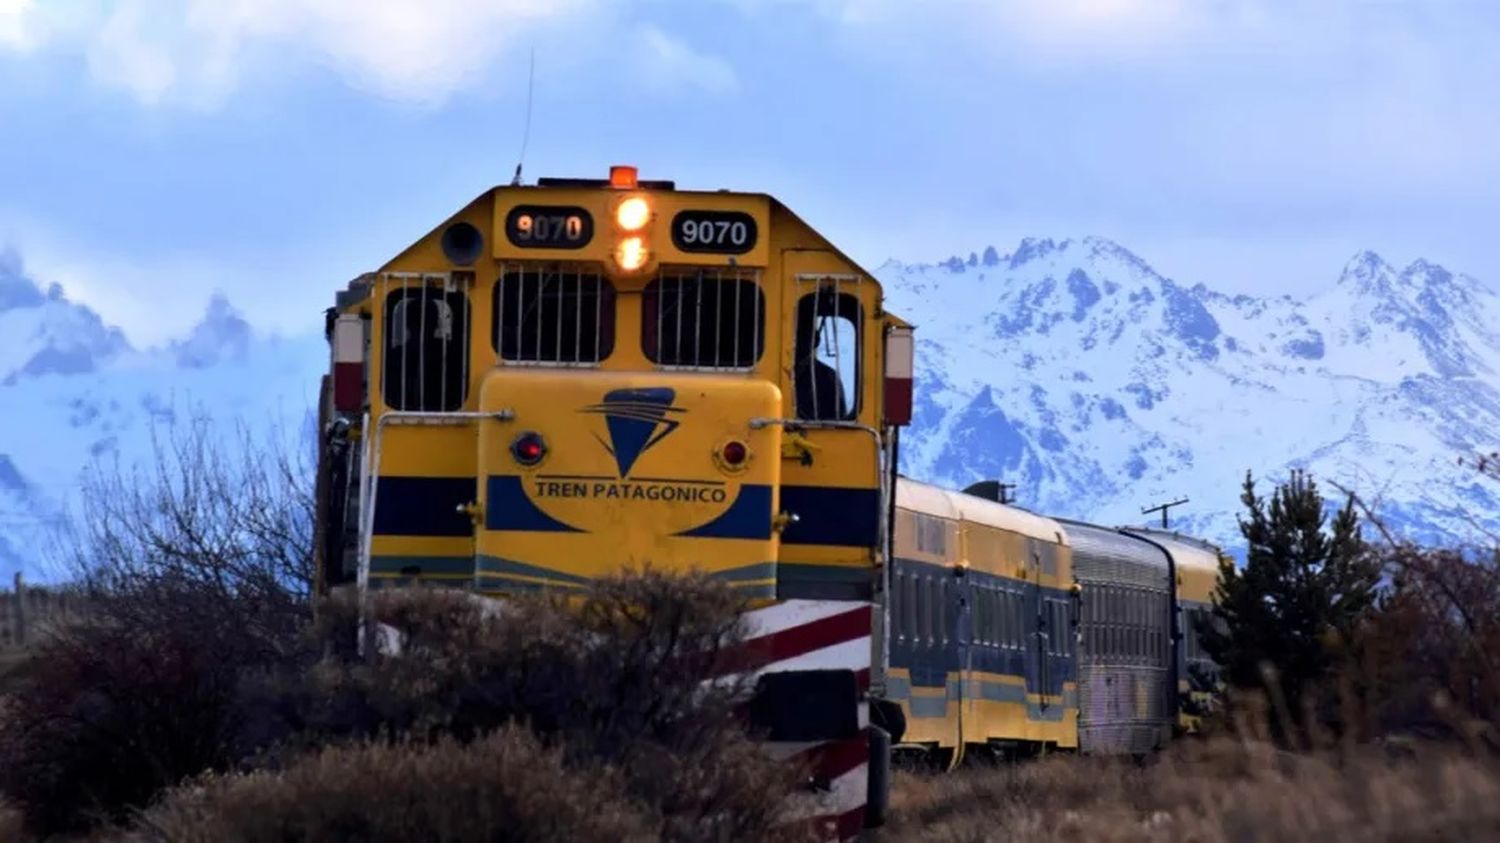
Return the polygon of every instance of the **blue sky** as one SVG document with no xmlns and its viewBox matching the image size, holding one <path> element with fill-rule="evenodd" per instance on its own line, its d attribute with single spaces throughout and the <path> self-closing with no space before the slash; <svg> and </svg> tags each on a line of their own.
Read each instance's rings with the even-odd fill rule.
<svg viewBox="0 0 1500 843">
<path fill-rule="evenodd" d="M 146 344 L 186 330 L 214 290 L 222 290 L 259 325 L 282 331 L 313 330 L 335 287 L 381 261 L 489 185 L 508 181 L 520 148 L 530 50 L 536 50 L 536 98 L 525 175 L 595 175 L 620 162 L 689 186 L 771 191 L 872 268 L 889 257 L 932 261 L 994 244 L 1004 253 L 1022 236 L 1112 236 L 1177 280 L 1260 294 L 1329 285 L 1352 253 L 1369 247 L 1400 263 L 1424 256 L 1500 285 L 1500 252 L 1492 246 L 1500 201 L 1500 3 L 1463 0 L 922 0 L 29 0 L 0 0 L 0 243 Z"/>
</svg>

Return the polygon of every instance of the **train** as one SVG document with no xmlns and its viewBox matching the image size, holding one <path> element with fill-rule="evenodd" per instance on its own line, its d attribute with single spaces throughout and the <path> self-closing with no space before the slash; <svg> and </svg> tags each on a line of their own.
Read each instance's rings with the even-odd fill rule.
<svg viewBox="0 0 1500 843">
<path fill-rule="evenodd" d="M 603 178 L 548 178 L 490 188 L 339 292 L 325 315 L 331 364 L 322 384 L 317 482 L 317 590 L 357 592 L 421 583 L 451 586 L 494 598 L 543 589 L 572 590 L 630 567 L 702 571 L 742 593 L 758 696 L 751 708 L 771 750 L 813 764 L 813 784 L 788 814 L 817 824 L 837 840 L 883 823 L 893 758 L 957 767 L 967 756 L 1018 757 L 1056 751 L 1143 755 L 1196 726 L 1213 701 L 1216 673 L 1192 631 L 1208 619 L 1221 552 L 1208 542 L 1163 530 L 1107 527 L 1040 515 L 1003 500 L 994 481 L 952 491 L 899 473 L 900 430 L 912 423 L 916 328 L 889 309 L 879 280 L 778 200 L 764 193 L 685 189 L 617 165 Z"/>
</svg>

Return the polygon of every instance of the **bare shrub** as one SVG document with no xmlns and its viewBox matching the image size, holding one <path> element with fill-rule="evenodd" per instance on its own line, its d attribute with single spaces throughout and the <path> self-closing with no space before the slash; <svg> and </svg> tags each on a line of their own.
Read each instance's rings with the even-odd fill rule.
<svg viewBox="0 0 1500 843">
<path fill-rule="evenodd" d="M 1003 837 L 1023 841 L 1216 841 L 1436 840 L 1490 839 L 1500 832 L 1500 770 L 1488 763 L 1455 752 L 1449 747 L 1425 747 L 1415 756 L 1394 758 L 1369 750 L 1352 754 L 1288 753 L 1264 742 L 1223 740 L 1185 741 L 1146 765 L 1096 758 L 1063 757 L 995 769 L 966 770 L 950 776 L 898 775 L 893 786 L 892 821 L 879 837 L 894 840 L 980 841 Z"/>
<path fill-rule="evenodd" d="M 767 836 L 798 771 L 763 754 L 738 714 L 751 689 L 742 677 L 707 682 L 726 673 L 741 635 L 741 602 L 728 587 L 703 576 L 670 576 L 648 572 L 603 580 L 581 594 L 524 596 L 494 602 L 452 590 L 418 589 L 376 593 L 372 605 L 377 620 L 401 631 L 400 650 L 368 661 L 326 656 L 289 677 L 270 677 L 258 688 L 252 721 L 262 723 L 260 742 L 281 747 L 281 754 L 333 742 L 362 741 L 385 733 L 431 739 L 449 735 L 466 741 L 513 723 L 523 723 L 562 752 L 569 765 L 617 767 L 627 794 L 650 808 L 661 824 L 653 832 L 666 839 L 744 839 Z M 323 631 L 341 640 L 354 606 L 334 603 L 323 616 Z"/>
<path fill-rule="evenodd" d="M 580 595 L 525 597 L 498 602 L 451 590 L 417 589 L 378 593 L 372 605 L 379 620 L 402 632 L 399 649 L 365 658 L 323 645 L 353 622 L 353 605 L 333 605 L 292 647 L 228 627 L 207 610 L 185 608 L 204 594 L 190 587 L 175 596 L 180 605 L 157 630 L 140 628 L 109 612 L 70 627 L 43 643 L 21 674 L 10 714 L 0 720 L 0 786 L 15 799 L 39 834 L 85 831 L 106 820 L 120 821 L 173 785 L 205 771 L 283 771 L 290 781 L 329 745 L 354 748 L 385 740 L 398 755 L 418 745 L 486 741 L 498 731 L 527 727 L 572 770 L 614 770 L 598 780 L 602 799 L 631 802 L 656 839 L 762 839 L 782 833 L 774 826 L 799 771 L 764 754 L 740 716 L 749 681 L 728 672 L 740 639 L 740 602 L 729 588 L 706 578 L 645 574 L 609 579 Z M 253 780 L 277 793 L 296 793 L 263 777 Z M 164 592 L 147 595 L 154 606 L 173 601 Z"/>
<path fill-rule="evenodd" d="M 1444 736 L 1483 740 L 1500 752 L 1500 553 L 1488 559 L 1452 550 L 1425 550 L 1403 543 L 1390 545 L 1383 553 L 1394 584 L 1381 609 L 1362 630 L 1357 676 L 1367 701 L 1365 714 L 1378 732 L 1405 732 L 1430 737 Z"/>
<path fill-rule="evenodd" d="M 425 841 L 520 841 L 599 840 L 642 841 L 656 839 L 648 811 L 623 796 L 618 774 L 605 768 L 570 769 L 559 752 L 546 748 L 525 729 L 506 728 L 465 746 L 448 737 L 431 744 L 396 742 L 332 748 L 307 757 L 282 772 L 210 777 L 175 791 L 142 817 L 123 840 L 171 843 L 215 843 L 226 840 L 272 843 L 291 840 Z"/>
<path fill-rule="evenodd" d="M 12 678 L 6 714 L 0 721 L 0 788 L 22 808 L 32 829 L 42 834 L 81 830 L 147 804 L 159 791 L 187 776 L 228 765 L 236 755 L 238 681 L 245 664 L 260 658 L 255 641 L 222 624 L 209 612 L 177 612 L 170 624 L 155 628 L 131 625 L 109 616 L 88 617 L 42 640 Z M 179 599 L 192 601 L 194 594 L 178 594 Z"/>
<path fill-rule="evenodd" d="M 1366 620 L 1351 648 L 1349 667 L 1339 679 L 1344 690 L 1355 698 L 1354 708 L 1367 734 L 1459 739 L 1468 746 L 1486 746 L 1500 753 L 1500 548 L 1423 548 L 1394 534 L 1366 503 L 1356 498 L 1368 523 L 1373 524 L 1381 539 L 1376 549 L 1389 585 L 1377 611 Z M 1498 471 L 1493 456 L 1479 460 L 1478 469 L 1488 475 Z"/>
<path fill-rule="evenodd" d="M 82 516 L 64 538 L 58 555 L 91 597 L 109 604 L 101 609 L 129 624 L 158 624 L 164 621 L 154 613 L 172 611 L 173 605 L 151 601 L 156 583 L 170 582 L 173 594 L 192 593 L 195 605 L 216 604 L 225 622 L 261 639 L 280 638 L 308 618 L 314 573 L 313 550 L 314 518 L 313 484 L 308 456 L 292 446 L 279 429 L 259 438 L 242 424 L 228 432 L 203 415 L 152 430 L 153 462 L 147 467 L 97 463 L 90 467 L 81 488 Z"/>
<path fill-rule="evenodd" d="M 668 839 L 751 839 L 769 836 L 797 771 L 764 756 L 739 715 L 751 688 L 733 670 L 743 606 L 729 587 L 705 577 L 641 573 L 608 579 L 578 593 L 491 601 L 453 591 L 405 590 L 377 594 L 373 607 L 378 620 L 401 633 L 400 650 L 362 658 L 349 647 L 357 606 L 336 602 L 312 622 L 313 497 L 299 460 L 242 432 L 240 445 L 230 449 L 201 418 L 157 441 L 156 466 L 149 474 L 97 470 L 84 492 L 87 517 L 72 549 L 72 562 L 91 601 L 89 616 L 44 641 L 17 681 L 13 715 L 0 723 L 0 785 L 40 833 L 84 831 L 142 808 L 186 777 L 212 772 L 292 771 L 329 746 L 359 747 L 373 740 L 467 743 L 518 724 L 530 729 L 570 767 L 581 770 L 614 769 L 622 798 L 640 804 L 655 836 Z"/>
<path fill-rule="evenodd" d="M 33 645 L 26 661 L 4 677 L 12 698 L 7 718 L 0 720 L 0 785 L 39 833 L 82 830 L 146 804 L 161 790 L 187 776 L 228 766 L 241 756 L 239 685 L 246 672 L 281 663 L 297 653 L 310 608 L 312 511 L 310 494 L 297 458 L 287 449 L 259 442 L 241 429 L 237 447 L 221 440 L 205 418 L 156 438 L 155 466 L 146 473 L 96 466 L 83 488 L 84 517 L 66 538 L 64 562 L 74 571 L 85 608 Z"/>
</svg>

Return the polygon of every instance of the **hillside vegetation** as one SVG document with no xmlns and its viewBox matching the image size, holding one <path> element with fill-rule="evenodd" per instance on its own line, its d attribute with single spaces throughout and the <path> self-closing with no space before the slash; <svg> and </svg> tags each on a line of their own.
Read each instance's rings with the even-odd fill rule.
<svg viewBox="0 0 1500 843">
<path fill-rule="evenodd" d="M 356 650 L 357 607 L 341 598 L 315 605 L 311 592 L 311 507 L 295 457 L 229 460 L 207 428 L 193 427 L 167 451 L 152 478 L 102 477 L 85 491 L 94 517 L 75 546 L 78 586 L 89 608 L 36 642 L 0 697 L 0 840 L 196 841 L 757 840 L 806 838 L 813 829 L 777 823 L 803 772 L 766 757 L 738 714 L 744 680 L 704 683 L 726 673 L 743 635 L 741 602 L 725 584 L 700 575 L 629 571 L 568 596 L 537 594 L 495 602 L 447 589 L 377 591 L 368 611 L 399 635 L 396 647 Z M 1351 498 L 1327 538 L 1315 485 L 1297 478 L 1261 499 L 1246 478 L 1248 560 L 1243 580 L 1225 575 L 1219 588 L 1230 660 L 1228 706 L 1206 720 L 1206 731 L 1139 765 L 1064 757 L 943 776 L 901 774 L 885 839 L 1158 840 L 1495 839 L 1500 831 L 1500 557 L 1492 551 L 1421 548 L 1384 536 L 1373 512 Z M 1245 591 L 1275 593 L 1284 607 L 1255 607 Z M 1377 537 L 1365 542 L 1351 520 L 1358 510 Z M 1494 457 L 1478 464 L 1482 482 L 1497 481 Z"/>
<path fill-rule="evenodd" d="M 949 776 L 903 774 L 894 781 L 891 824 L 880 836 L 888 840 L 981 841 L 1193 841 L 1197 843 L 1250 843 L 1254 841 L 1330 841 L 1493 840 L 1500 836 L 1500 772 L 1493 760 L 1450 746 L 1425 746 L 1418 752 L 1385 752 L 1368 748 L 1349 752 L 1289 753 L 1261 741 L 1223 738 L 1206 742 L 1190 741 L 1143 766 L 1100 759 L 1058 757 L 1010 767 L 964 770 Z"/>
</svg>

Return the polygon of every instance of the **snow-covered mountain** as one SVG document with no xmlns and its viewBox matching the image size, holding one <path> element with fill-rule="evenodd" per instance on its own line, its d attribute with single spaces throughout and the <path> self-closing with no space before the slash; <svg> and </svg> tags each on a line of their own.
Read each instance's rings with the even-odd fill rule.
<svg viewBox="0 0 1500 843">
<path fill-rule="evenodd" d="M 45 292 L 24 275 L 19 256 L 10 252 L 0 252 L 0 384 L 13 385 L 21 379 L 51 374 L 68 375 L 91 372 L 129 350 L 129 346 L 120 330 L 104 326 L 97 314 L 66 299 L 61 288 L 54 283 Z"/>
<path fill-rule="evenodd" d="M 1141 507 L 1185 496 L 1189 503 L 1172 511 L 1172 525 L 1237 548 L 1238 491 L 1246 469 L 1271 482 L 1295 466 L 1310 468 L 1332 498 L 1334 480 L 1373 498 L 1393 525 L 1421 539 L 1472 537 L 1472 520 L 1500 529 L 1500 490 L 1457 464 L 1459 456 L 1500 449 L 1500 297 L 1476 280 L 1421 261 L 1399 270 L 1368 251 L 1354 257 L 1331 286 L 1296 297 L 1231 296 L 1164 278 L 1139 257 L 1107 239 L 1027 239 L 1006 256 L 993 249 L 936 264 L 887 263 L 878 270 L 892 309 L 918 325 L 917 418 L 902 438 L 902 469 L 908 475 L 960 488 L 980 478 L 1015 483 L 1018 503 L 1036 511 L 1112 524 L 1143 523 Z M 14 255 L 0 258 L 0 576 L 20 568 L 37 577 L 47 534 L 76 500 L 79 475 L 94 460 L 142 463 L 151 457 L 151 432 L 193 413 L 292 430 L 306 423 L 328 355 L 314 313 L 306 336 L 279 339 L 258 334 L 222 296 L 212 299 L 201 322 L 187 336 L 156 349 L 137 349 L 89 309 L 30 279 Z"/>
<path fill-rule="evenodd" d="M 161 348 L 136 349 L 88 308 L 70 301 L 56 285 L 45 291 L 27 276 L 14 254 L 0 257 L 0 572 L 7 580 L 16 569 L 39 581 L 56 573 L 45 569 L 57 527 L 66 512 L 77 512 L 79 478 L 92 463 L 117 464 L 126 471 L 146 465 L 153 455 L 152 436 L 195 417 L 206 416 L 218 422 L 242 421 L 255 431 L 299 431 L 315 402 L 319 375 L 326 367 L 326 346 L 316 329 L 303 338 L 260 337 L 221 295 L 212 298 L 203 318 L 185 338 Z"/>
<path fill-rule="evenodd" d="M 1026 239 L 1008 256 L 993 250 L 936 264 L 882 266 L 891 308 L 918 325 L 917 408 L 914 429 L 903 441 L 903 469 L 912 475 L 955 486 L 989 478 L 1017 484 L 1018 503 L 1038 511 L 1116 524 L 1143 522 L 1142 507 L 1187 496 L 1189 503 L 1172 511 L 1172 525 L 1237 547 L 1238 489 L 1247 469 L 1267 480 L 1283 479 L 1289 467 L 1308 467 L 1331 499 L 1340 496 L 1328 481 L 1344 484 L 1379 505 L 1381 515 L 1414 538 L 1472 538 L 1474 517 L 1490 528 L 1500 527 L 1500 491 L 1458 464 L 1458 458 L 1500 446 L 1500 297 L 1475 280 L 1421 260 L 1400 271 L 1368 251 L 1353 257 L 1334 285 L 1299 298 L 1231 296 L 1164 278 L 1137 256 L 1107 239 Z"/>
</svg>

